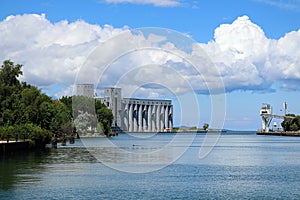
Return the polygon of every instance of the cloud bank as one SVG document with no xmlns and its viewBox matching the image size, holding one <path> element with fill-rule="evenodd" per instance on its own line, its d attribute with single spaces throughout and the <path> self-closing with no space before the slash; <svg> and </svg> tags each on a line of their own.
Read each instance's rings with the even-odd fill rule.
<svg viewBox="0 0 300 200">
<path fill-rule="evenodd" d="M 263 91 L 272 91 L 276 89 L 299 91 L 300 77 L 300 30 L 290 32 L 277 40 L 270 39 L 266 37 L 262 28 L 255 24 L 246 16 L 241 16 L 230 24 L 223 24 L 216 28 L 213 40 L 205 44 L 193 42 L 191 49 L 186 50 L 172 41 L 167 41 L 163 35 L 151 34 L 138 34 L 128 31 L 128 27 L 116 28 L 109 25 L 102 26 L 89 24 L 81 20 L 75 22 L 61 21 L 57 23 L 50 22 L 45 15 L 25 14 L 26 15 L 9 16 L 4 20 L 0 22 L 0 60 L 10 59 L 16 63 L 23 64 L 24 75 L 21 79 L 38 86 L 53 93 L 54 96 L 58 96 L 70 94 L 70 88 L 74 83 L 77 73 L 85 62 L 91 52 L 108 40 L 125 32 L 126 38 L 115 41 L 114 54 L 124 45 L 130 46 L 130 40 L 155 48 L 163 48 L 174 53 L 173 54 L 152 50 L 145 50 L 131 53 L 116 60 L 106 72 L 106 76 L 103 76 L 103 85 L 113 85 L 119 80 L 126 85 L 133 88 L 138 86 L 142 83 L 139 77 L 152 83 L 145 84 L 142 91 L 156 97 L 154 83 L 165 84 L 184 93 L 185 89 L 179 84 L 187 80 L 192 88 L 200 93 L 207 93 L 208 88 L 218 88 L 215 77 L 220 76 L 224 83 L 227 92 L 238 90 Z M 131 66 L 148 66 L 152 64 L 165 66 L 174 72 L 179 73 L 185 80 L 180 80 L 163 70 L 159 73 L 151 71 L 149 67 L 143 67 L 138 71 Z M 212 70 L 207 66 L 203 56 L 204 52 L 211 60 L 218 72 Z M 200 67 L 196 70 L 184 58 L 188 59 Z M 132 78 L 124 77 L 124 73 L 132 71 Z M 104 54 L 111 57 L 110 50 Z M 162 88 L 156 88 L 158 94 Z M 157 65 L 152 68 L 158 70 Z"/>
<path fill-rule="evenodd" d="M 52 23 L 46 19 L 44 14 L 39 15 L 35 14 L 24 14 L 26 15 L 9 16 L 0 23 L 0 37 L 2 41 L 0 44 L 0 60 L 10 59 L 16 63 L 24 64 L 23 70 L 24 74 L 22 79 L 38 86 L 42 88 L 51 90 L 52 86 L 62 85 L 63 88 L 73 84 L 77 71 L 86 59 L 90 52 L 102 42 L 127 29 L 127 27 L 119 28 L 115 28 L 109 25 L 105 25 L 101 27 L 97 25 L 92 25 L 80 20 L 70 23 L 67 21 L 61 21 L 57 23 Z M 64 93 L 59 93 L 59 95 Z"/>
<path fill-rule="evenodd" d="M 298 55 L 300 55 L 300 30 L 287 33 L 286 35 L 277 40 L 273 40 L 266 37 L 262 29 L 257 25 L 251 22 L 247 16 L 242 16 L 237 19 L 231 24 L 224 24 L 218 27 L 215 31 L 214 40 L 202 46 L 217 65 L 220 72 L 224 78 L 226 84 L 227 90 L 243 89 L 246 90 L 271 90 L 274 83 L 278 83 L 282 89 L 292 90 L 296 89 L 295 84 L 300 84 L 300 59 Z"/>
</svg>

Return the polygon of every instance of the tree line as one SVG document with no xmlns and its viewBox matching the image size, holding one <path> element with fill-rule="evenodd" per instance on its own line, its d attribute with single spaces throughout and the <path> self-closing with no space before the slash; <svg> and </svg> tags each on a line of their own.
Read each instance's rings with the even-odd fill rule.
<svg viewBox="0 0 300 200">
<path fill-rule="evenodd" d="M 16 64 L 9 60 L 5 60 L 0 70 L 0 139 L 4 139 L 10 134 L 13 138 L 15 134 L 21 138 L 23 137 L 32 141 L 37 144 L 48 143 L 53 135 L 61 136 L 63 134 L 70 135 L 77 131 L 74 125 L 74 120 L 83 115 L 87 115 L 94 119 L 93 123 L 89 122 L 88 126 L 95 127 L 99 126 L 104 134 L 108 135 L 110 131 L 110 126 L 113 120 L 113 116 L 110 110 L 98 100 L 78 96 L 68 97 L 63 97 L 60 99 L 53 99 L 40 91 L 37 87 L 24 82 L 20 82 L 18 78 L 22 73 L 22 65 Z M 72 103 L 74 100 L 78 102 L 75 109 L 80 110 L 81 113 L 73 112 Z M 91 112 L 87 109 L 90 107 L 91 103 L 93 103 L 95 111 Z M 78 120 L 79 125 L 82 121 Z M 89 106 L 85 105 L 89 103 Z"/>
<path fill-rule="evenodd" d="M 295 114 L 288 114 L 285 116 L 289 116 L 294 118 L 285 118 L 285 119 L 281 124 L 285 132 L 286 131 L 299 131 L 300 129 L 300 116 L 296 116 Z"/>
</svg>

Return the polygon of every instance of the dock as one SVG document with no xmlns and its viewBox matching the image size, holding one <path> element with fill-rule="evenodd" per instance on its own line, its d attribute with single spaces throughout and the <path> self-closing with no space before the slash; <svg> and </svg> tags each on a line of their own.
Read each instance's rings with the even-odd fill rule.
<svg viewBox="0 0 300 200">
<path fill-rule="evenodd" d="M 0 156 L 4 154 L 16 152 L 21 151 L 27 151 L 29 148 L 29 141 L 17 141 L 19 142 L 13 141 L 8 141 L 10 142 L 4 141 L 0 141 Z"/>
<path fill-rule="evenodd" d="M 300 133 L 298 130 L 297 132 L 293 131 L 271 131 L 267 132 L 259 131 L 258 130 L 257 135 L 262 135 L 277 136 L 289 136 L 300 137 Z"/>
<path fill-rule="evenodd" d="M 280 136 L 300 136 L 300 131 L 286 131 L 282 128 L 278 127 L 277 123 L 275 121 L 271 130 L 269 127 L 273 118 L 282 119 L 282 120 L 291 119 L 291 120 L 295 118 L 295 116 L 291 116 L 287 115 L 286 116 L 287 104 L 288 103 L 284 102 L 284 115 L 273 114 L 272 111 L 272 106 L 269 104 L 263 104 L 263 105 L 260 110 L 260 115 L 262 118 L 262 129 L 259 129 L 257 133 L 257 135 L 261 135 Z"/>
</svg>

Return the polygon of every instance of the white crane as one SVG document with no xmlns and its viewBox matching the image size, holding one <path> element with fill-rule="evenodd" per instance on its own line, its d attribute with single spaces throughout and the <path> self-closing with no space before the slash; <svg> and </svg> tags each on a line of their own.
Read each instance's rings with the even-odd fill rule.
<svg viewBox="0 0 300 200">
<path fill-rule="evenodd" d="M 269 132 L 269 126 L 273 118 L 284 119 L 291 118 L 291 119 L 295 117 L 287 116 L 286 115 L 287 104 L 288 103 L 284 102 L 284 106 L 285 114 L 284 116 L 275 114 L 272 114 L 272 108 L 270 104 L 263 104 L 263 105 L 260 110 L 260 114 L 262 118 L 262 132 Z"/>
</svg>

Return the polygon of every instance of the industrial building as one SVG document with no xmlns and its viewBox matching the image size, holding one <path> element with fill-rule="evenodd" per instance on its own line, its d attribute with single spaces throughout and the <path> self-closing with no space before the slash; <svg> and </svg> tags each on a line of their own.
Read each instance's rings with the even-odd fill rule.
<svg viewBox="0 0 300 200">
<path fill-rule="evenodd" d="M 171 100 L 140 99 L 134 98 L 122 98 L 122 92 L 121 88 L 104 88 L 104 98 L 100 98 L 102 103 L 104 103 L 110 110 L 111 108 L 114 118 L 112 126 L 115 127 L 119 127 L 122 131 L 135 132 L 153 132 L 172 131 L 173 123 L 173 106 Z"/>
<path fill-rule="evenodd" d="M 114 118 L 112 125 L 113 128 L 117 128 L 123 131 L 134 132 L 168 132 L 172 131 L 173 125 L 173 109 L 172 100 L 143 99 L 131 98 L 122 98 L 122 92 L 121 88 L 104 88 L 104 98 L 99 98 L 103 104 L 105 104 L 108 108 L 112 110 Z M 92 84 L 76 84 L 76 95 L 78 95 L 95 98 L 94 85 Z"/>
</svg>

